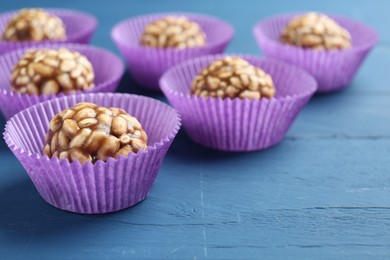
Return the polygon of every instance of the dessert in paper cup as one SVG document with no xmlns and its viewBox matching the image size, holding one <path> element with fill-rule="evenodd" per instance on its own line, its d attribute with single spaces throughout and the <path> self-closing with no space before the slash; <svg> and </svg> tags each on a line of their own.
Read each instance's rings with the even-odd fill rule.
<svg viewBox="0 0 390 260">
<path fill-rule="evenodd" d="M 132 206 L 145 199 L 150 190 L 169 147 L 180 127 L 180 117 L 174 109 L 155 99 L 135 95 L 106 93 L 91 93 L 66 96 L 40 103 L 17 114 L 8 121 L 4 133 L 4 140 L 23 166 L 43 199 L 50 204 L 60 209 L 77 213 L 96 214 L 117 211 Z"/>
<path fill-rule="evenodd" d="M 0 108 L 3 115 L 7 118 L 24 109 L 35 104 L 71 93 L 92 92 L 115 92 L 121 78 L 124 72 L 124 64 L 117 56 L 106 50 L 92 46 L 77 44 L 60 44 L 55 43 L 38 46 L 33 48 L 19 49 L 0 56 Z M 68 86 L 68 75 L 74 84 L 83 83 L 82 88 L 77 88 L 59 89 L 56 92 L 44 90 L 45 84 L 52 83 L 52 78 L 57 82 L 55 86 L 60 85 Z M 82 64 L 87 63 L 84 71 L 80 71 L 78 67 L 69 72 L 69 65 L 73 66 L 74 62 L 69 60 L 69 51 L 71 55 L 75 54 Z M 39 81 L 32 91 L 26 91 L 33 82 L 39 73 Z M 60 61 L 55 60 L 51 57 L 53 50 L 58 52 L 58 59 L 64 57 Z M 47 75 L 41 68 L 50 69 L 53 75 Z M 41 57 L 29 57 L 25 58 L 28 52 Z M 94 73 L 94 76 L 90 75 L 83 76 L 82 72 L 88 73 L 87 67 L 90 74 Z M 64 70 L 65 78 L 61 71 L 63 65 L 68 65 Z M 35 66 L 35 71 L 30 71 L 30 66 Z M 89 80 L 91 84 L 87 86 L 84 82 Z M 46 58 L 42 58 L 42 49 Z M 58 84 L 65 80 L 64 84 Z M 25 63 L 29 60 L 30 64 Z M 38 92 L 35 87 L 39 88 Z M 21 63 L 21 67 L 17 66 Z M 16 71 L 18 67 L 20 71 Z M 55 53 L 53 55 L 57 57 Z M 82 80 L 82 82 L 76 80 Z"/>
<path fill-rule="evenodd" d="M 196 58 L 185 62 L 171 69 L 164 74 L 160 81 L 162 91 L 172 105 L 181 115 L 184 128 L 191 139 L 197 143 L 210 148 L 227 151 L 251 151 L 265 149 L 280 142 L 298 114 L 316 90 L 316 83 L 313 77 L 301 69 L 278 61 L 245 55 L 228 54 L 230 55 L 212 55 Z"/>
<path fill-rule="evenodd" d="M 331 15 L 325 15 L 317 13 L 310 13 L 304 14 L 297 13 L 293 14 L 284 14 L 265 19 L 256 24 L 253 31 L 258 44 L 265 56 L 282 60 L 295 65 L 304 69 L 314 76 L 318 83 L 318 92 L 329 92 L 339 90 L 348 86 L 365 58 L 377 41 L 377 35 L 375 31 L 367 26 L 357 21 L 343 17 Z M 301 36 L 307 37 L 304 40 Z"/>
<path fill-rule="evenodd" d="M 179 13 L 160 13 L 141 16 L 129 19 L 121 22 L 114 27 L 111 35 L 114 42 L 123 55 L 129 66 L 129 70 L 133 77 L 140 85 L 153 90 L 159 90 L 158 80 L 166 70 L 179 63 L 188 59 L 204 55 L 222 53 L 233 37 L 234 31 L 231 25 L 224 21 L 214 17 L 198 14 L 177 12 Z"/>
<path fill-rule="evenodd" d="M 91 15 L 79 11 L 64 9 L 44 9 L 34 8 L 32 9 L 24 9 L 17 11 L 13 11 L 0 14 L 0 54 L 21 48 L 32 47 L 47 43 L 59 42 L 68 43 L 88 44 L 97 26 L 97 20 Z M 39 21 L 42 26 L 48 25 L 48 28 L 39 29 L 34 31 L 34 37 L 22 39 L 22 37 L 12 37 L 12 31 L 16 35 L 23 36 L 27 34 L 25 30 L 19 34 L 15 33 L 15 28 L 10 28 L 10 23 L 12 19 L 20 19 L 20 17 L 24 18 L 23 24 L 33 21 L 34 16 L 38 16 Z M 55 25 L 51 26 L 52 20 L 45 21 L 47 16 L 51 19 L 55 19 L 54 22 L 58 22 L 63 27 L 58 34 L 49 30 L 58 29 Z M 55 34 L 59 37 L 45 37 L 43 32 L 47 32 L 48 36 Z M 17 20 L 12 22 L 15 27 L 17 27 Z M 28 24 L 29 30 L 32 30 L 30 24 Z"/>
</svg>

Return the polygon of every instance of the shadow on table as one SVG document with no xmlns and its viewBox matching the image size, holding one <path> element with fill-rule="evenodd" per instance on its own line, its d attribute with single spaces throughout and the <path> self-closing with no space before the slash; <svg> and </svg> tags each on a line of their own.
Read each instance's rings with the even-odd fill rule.
<svg viewBox="0 0 390 260">
<path fill-rule="evenodd" d="M 173 156 L 177 159 L 184 161 L 191 164 L 206 163 L 222 163 L 223 161 L 234 160 L 234 159 L 241 160 L 248 158 L 248 159 L 255 156 L 261 160 L 262 160 L 262 156 L 258 156 L 261 154 L 268 158 L 268 153 L 271 153 L 280 146 L 280 143 L 276 145 L 265 150 L 260 151 L 242 152 L 236 152 L 222 151 L 209 148 L 200 145 L 189 138 L 184 129 L 181 129 L 171 146 L 169 152 L 169 156 Z"/>
<path fill-rule="evenodd" d="M 353 94 L 356 89 L 354 88 L 358 87 L 352 82 L 344 88 L 340 90 L 322 93 L 315 93 L 312 98 L 310 102 L 316 102 L 316 100 L 324 100 L 324 101 L 329 99 L 330 102 L 337 97 L 342 97 L 345 95 L 349 95 Z"/>
<path fill-rule="evenodd" d="M 7 146 L 1 134 L 0 147 L 0 151 L 5 151 L 3 150 L 9 151 Z M 4 130 L 6 122 L 6 120 L 0 111 L 0 124 L 2 131 Z"/>
<path fill-rule="evenodd" d="M 161 91 L 156 91 L 148 89 L 144 87 L 143 87 L 134 81 L 128 71 L 126 70 L 124 74 L 118 87 L 117 92 L 122 93 L 127 93 L 141 95 L 150 97 L 158 99 L 163 99 L 165 100 L 164 96 Z"/>
<path fill-rule="evenodd" d="M 85 215 L 62 211 L 46 203 L 40 196 L 30 179 L 26 177 L 11 184 L 11 185 L 3 187 L 0 191 L 0 234 L 4 234 L 11 241 L 17 242 L 26 240 L 26 236 L 34 235 L 34 243 L 56 237 L 56 236 L 83 232 L 83 230 L 89 230 L 94 229 L 103 222 L 107 222 L 111 218 L 113 214 L 117 217 L 135 210 L 138 205 L 128 209 L 114 213 L 101 215 Z"/>
</svg>

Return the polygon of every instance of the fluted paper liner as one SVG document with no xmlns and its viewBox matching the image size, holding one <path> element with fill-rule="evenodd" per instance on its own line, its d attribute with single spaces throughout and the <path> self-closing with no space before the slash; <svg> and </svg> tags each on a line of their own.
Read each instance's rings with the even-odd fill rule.
<svg viewBox="0 0 390 260">
<path fill-rule="evenodd" d="M 146 198 L 151 188 L 164 157 L 180 126 L 180 118 L 175 110 L 162 102 L 147 97 L 125 94 L 98 93 L 67 96 L 47 101 L 29 108 L 17 114 L 7 122 L 4 134 L 4 138 L 7 144 L 26 170 L 38 191 L 44 200 L 55 207 L 68 211 L 80 213 L 103 213 L 117 211 L 132 206 Z M 132 153 L 127 157 L 121 156 L 117 159 L 111 158 L 106 162 L 100 160 L 93 164 L 89 162 L 81 164 L 77 161 L 71 163 L 66 159 L 61 161 L 56 157 L 50 159 L 42 153 L 45 140 L 45 135 L 48 129 L 50 120 L 54 115 L 63 110 L 85 101 L 108 107 L 119 107 L 136 117 L 141 123 L 148 135 L 148 146 L 146 151 L 140 150 L 137 154 Z"/>
<path fill-rule="evenodd" d="M 63 22 L 65 26 L 67 37 L 63 40 L 49 40 L 37 42 L 28 41 L 24 42 L 14 42 L 4 41 L 0 39 L 0 54 L 8 52 L 16 49 L 23 48 L 28 48 L 44 44 L 51 43 L 71 43 L 88 44 L 97 26 L 97 22 L 96 18 L 89 14 L 82 12 L 73 10 L 63 9 L 44 9 L 54 15 L 58 16 Z M 1 36 L 10 18 L 14 16 L 18 11 L 13 11 L 0 14 L 0 34 Z"/>
<path fill-rule="evenodd" d="M 299 14 L 285 14 L 266 19 L 256 24 L 253 31 L 257 42 L 259 46 L 267 57 L 279 59 L 300 67 L 304 69 L 314 76 L 318 83 L 318 92 L 328 92 L 338 90 L 346 87 L 352 80 L 358 69 L 368 53 L 373 47 L 377 40 L 377 33 L 367 26 L 359 22 L 343 17 L 328 15 L 340 25 L 348 30 L 352 38 L 352 48 L 343 50 L 319 51 L 282 44 L 279 40 L 282 31 L 289 21 Z"/>
<path fill-rule="evenodd" d="M 226 22 L 216 18 L 204 15 L 189 13 L 160 13 L 136 17 L 121 22 L 114 27 L 111 35 L 114 42 L 128 63 L 130 73 L 135 80 L 141 85 L 150 89 L 159 90 L 159 86 L 158 81 L 164 72 L 175 65 L 188 59 L 204 55 L 222 53 L 233 37 L 234 33 L 234 29 Z M 151 22 L 169 15 L 180 16 L 185 16 L 194 22 L 198 23 L 206 35 L 206 45 L 202 47 L 188 48 L 179 50 L 174 48 L 159 48 L 145 47 L 140 44 L 141 36 L 147 24 Z"/>
<path fill-rule="evenodd" d="M 199 72 L 213 61 L 227 55 L 211 55 L 190 60 L 173 68 L 164 74 L 160 81 L 161 88 L 168 100 L 181 114 L 184 128 L 192 140 L 204 146 L 220 150 L 231 151 L 249 151 L 265 149 L 281 141 L 283 137 L 304 105 L 305 105 L 316 90 L 316 82 L 309 74 L 298 68 L 277 61 L 248 56 L 241 56 L 252 64 L 261 68 L 272 76 L 276 89 L 276 96 L 268 100 L 264 98 L 257 100 L 241 99 L 237 98 L 233 99 L 210 98 L 198 97 L 190 94 L 191 82 Z"/>
<path fill-rule="evenodd" d="M 89 60 L 94 68 L 95 78 L 94 82 L 95 86 L 92 90 L 84 91 L 78 91 L 78 93 L 95 92 L 115 92 L 121 78 L 124 72 L 124 64 L 116 55 L 106 50 L 99 48 L 86 45 L 74 44 L 44 44 L 33 49 L 50 48 L 56 49 L 61 48 L 65 48 L 79 52 L 85 55 Z M 0 56 L 0 110 L 7 119 L 22 110 L 35 104 L 58 97 L 64 96 L 64 93 L 48 95 L 32 95 L 16 93 L 11 91 L 10 80 L 12 71 L 15 65 L 23 55 L 29 48 L 24 49 L 20 49 Z"/>
</svg>

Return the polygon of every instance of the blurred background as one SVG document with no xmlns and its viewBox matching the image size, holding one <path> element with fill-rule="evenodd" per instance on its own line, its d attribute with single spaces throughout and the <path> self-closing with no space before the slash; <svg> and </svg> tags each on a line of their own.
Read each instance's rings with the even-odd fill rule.
<svg viewBox="0 0 390 260">
<path fill-rule="evenodd" d="M 96 16 L 99 22 L 98 28 L 92 41 L 92 44 L 110 49 L 118 53 L 110 38 L 110 30 L 116 23 L 128 17 L 149 13 L 157 12 L 180 11 L 198 12 L 217 16 L 230 22 L 236 28 L 236 34 L 234 39 L 227 51 L 234 52 L 241 52 L 258 54 L 259 51 L 252 36 L 252 27 L 258 20 L 278 13 L 300 11 L 317 11 L 342 15 L 346 15 L 351 18 L 355 18 L 378 30 L 382 42 L 388 42 L 390 39 L 390 31 L 382 25 L 387 23 L 389 12 L 389 5 L 387 0 L 381 0 L 369 1 L 369 6 L 367 0 L 346 0 L 338 1 L 334 0 L 326 1 L 298 0 L 287 1 L 281 0 L 200 0 L 193 1 L 177 0 L 113 0 L 109 1 L 93 0 L 85 0 L 81 1 L 69 0 L 58 0 L 54 1 L 50 0 L 39 0 L 29 1 L 13 0 L 11 1 L 4 1 L 0 6 L 0 12 L 22 8 L 27 6 L 32 7 L 44 7 L 71 8 L 81 10 L 92 14 Z"/>
</svg>

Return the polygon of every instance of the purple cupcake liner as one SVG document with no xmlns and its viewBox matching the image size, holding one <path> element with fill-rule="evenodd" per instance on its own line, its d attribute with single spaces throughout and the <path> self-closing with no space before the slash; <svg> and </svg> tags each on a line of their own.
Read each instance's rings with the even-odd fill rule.
<svg viewBox="0 0 390 260">
<path fill-rule="evenodd" d="M 112 53 L 106 50 L 92 46 L 77 44 L 69 44 L 50 43 L 34 47 L 34 49 L 51 48 L 57 49 L 60 48 L 67 48 L 71 50 L 77 51 L 85 55 L 90 61 L 93 66 L 95 74 L 95 86 L 92 90 L 84 92 L 115 92 L 121 78 L 124 72 L 124 64 L 119 58 Z M 11 91 L 10 78 L 14 66 L 29 48 L 19 49 L 0 56 L 0 110 L 7 119 L 22 110 L 35 104 L 58 97 L 65 95 L 62 93 L 58 95 L 32 95 L 16 93 Z M 81 90 L 77 93 L 83 93 Z"/>
<path fill-rule="evenodd" d="M 211 55 L 190 60 L 175 67 L 164 74 L 160 81 L 161 89 L 169 101 L 178 111 L 182 117 L 184 128 L 192 140 L 204 146 L 220 150 L 231 151 L 251 151 L 265 149 L 280 142 L 302 108 L 308 101 L 316 90 L 316 82 L 313 77 L 301 69 L 273 60 L 243 55 L 239 55 L 254 65 L 260 67 L 272 76 L 277 91 L 275 97 L 270 99 L 263 98 L 259 100 L 210 98 L 198 97 L 190 94 L 189 90 L 193 79 L 201 70 L 212 62 L 227 55 Z"/>
<path fill-rule="evenodd" d="M 51 100 L 31 107 L 17 114 L 7 122 L 4 134 L 4 138 L 7 144 L 26 170 L 38 191 L 44 200 L 55 207 L 68 211 L 89 214 L 106 213 L 120 210 L 132 206 L 145 199 L 149 192 L 155 179 L 165 155 L 180 127 L 180 117 L 174 109 L 157 100 L 141 96 L 125 94 L 115 94 L 91 93 L 63 97 Z M 90 161 L 81 165 L 78 161 L 70 163 L 67 159 L 49 158 L 42 154 L 46 132 L 49 126 L 49 121 L 54 115 L 63 110 L 85 101 L 108 107 L 118 107 L 124 109 L 130 114 L 138 118 L 148 135 L 148 146 L 146 151 L 141 150 L 136 154 L 132 153 L 127 157 L 121 156 L 117 159 L 109 158 L 107 162 L 98 161 L 93 165 Z"/>
<path fill-rule="evenodd" d="M 136 17 L 123 21 L 115 26 L 112 31 L 111 35 L 114 42 L 125 58 L 129 66 L 129 70 L 136 82 L 145 87 L 154 90 L 159 90 L 159 86 L 158 81 L 164 72 L 175 65 L 191 58 L 211 54 L 222 53 L 230 42 L 234 35 L 234 30 L 231 25 L 224 21 L 213 17 L 197 14 L 179 12 L 181 13 L 160 13 Z M 205 33 L 207 42 L 204 47 L 189 48 L 181 50 L 172 48 L 168 49 L 145 47 L 141 46 L 139 42 L 142 34 L 147 24 L 168 15 L 181 15 L 186 17 L 199 24 Z"/>
<path fill-rule="evenodd" d="M 299 14 L 288 14 L 280 15 L 263 20 L 256 24 L 253 31 L 254 35 L 259 46 L 267 57 L 279 59 L 303 68 L 315 77 L 318 83 L 318 92 L 328 92 L 338 90 L 344 88 L 350 83 L 357 71 L 366 56 L 376 43 L 378 38 L 376 32 L 367 26 L 359 22 L 343 17 L 328 15 L 339 24 L 350 32 L 352 39 L 352 48 L 344 50 L 319 51 L 301 48 L 280 43 L 279 38 L 282 31 L 289 21 Z"/>
<path fill-rule="evenodd" d="M 23 48 L 28 48 L 44 44 L 51 43 L 71 43 L 88 44 L 90 41 L 95 30 L 97 26 L 97 22 L 96 18 L 89 14 L 83 12 L 65 9 L 44 9 L 54 15 L 58 16 L 63 22 L 65 26 L 67 37 L 65 40 L 33 42 L 12 42 L 4 41 L 0 39 L 0 54 L 8 52 L 16 49 Z M 13 11 L 11 12 L 7 12 L 0 15 L 0 34 L 2 34 L 7 24 L 11 17 L 15 15 L 19 11 Z"/>
</svg>

